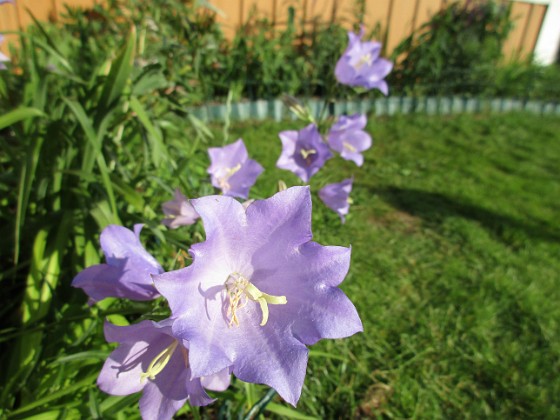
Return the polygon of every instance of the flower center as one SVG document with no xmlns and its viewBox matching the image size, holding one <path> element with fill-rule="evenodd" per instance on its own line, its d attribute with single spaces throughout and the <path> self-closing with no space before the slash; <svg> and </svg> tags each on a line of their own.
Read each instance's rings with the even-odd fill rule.
<svg viewBox="0 0 560 420">
<path fill-rule="evenodd" d="M 226 168 L 224 171 L 224 175 L 220 176 L 218 179 L 218 183 L 221 189 L 227 192 L 230 188 L 229 182 L 228 182 L 231 177 L 232 176 L 241 169 L 241 163 L 238 163 L 237 165 L 231 168 Z"/>
<path fill-rule="evenodd" d="M 174 340 L 172 344 L 167 347 L 154 358 L 151 362 L 147 370 L 141 374 L 140 379 L 142 381 L 147 378 L 152 380 L 163 370 L 170 360 L 174 352 L 178 345 L 178 341 Z"/>
<path fill-rule="evenodd" d="M 347 141 L 343 141 L 343 148 L 347 150 L 352 153 L 354 153 L 358 150 L 348 142 Z"/>
<path fill-rule="evenodd" d="M 361 68 L 362 67 L 367 64 L 368 66 L 371 65 L 372 59 L 372 57 L 370 53 L 365 53 L 367 54 L 362 55 L 359 59 L 353 66 L 356 70 L 360 70 Z"/>
<path fill-rule="evenodd" d="M 300 149 L 300 153 L 305 162 L 308 166 L 312 164 L 311 156 L 317 154 L 317 151 L 314 149 L 302 149 L 304 148 Z"/>
<path fill-rule="evenodd" d="M 277 296 L 266 294 L 261 291 L 247 279 L 238 273 L 231 273 L 225 283 L 229 303 L 226 316 L 229 318 L 229 325 L 231 328 L 234 324 L 239 327 L 239 319 L 237 313 L 238 310 L 246 306 L 249 300 L 259 303 L 262 314 L 262 320 L 260 326 L 266 325 L 269 314 L 268 304 L 281 305 L 287 304 L 287 300 L 285 296 Z"/>
</svg>

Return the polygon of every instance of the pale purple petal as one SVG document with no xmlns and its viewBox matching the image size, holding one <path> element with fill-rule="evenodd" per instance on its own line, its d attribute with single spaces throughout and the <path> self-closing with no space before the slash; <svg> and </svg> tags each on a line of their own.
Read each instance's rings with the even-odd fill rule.
<svg viewBox="0 0 560 420">
<path fill-rule="evenodd" d="M 99 388 L 110 395 L 128 395 L 142 390 L 146 383 L 141 381 L 141 374 L 146 370 L 150 363 L 162 350 L 173 342 L 173 338 L 162 334 L 154 325 L 153 321 L 143 321 L 138 324 L 127 326 L 116 326 L 110 323 L 106 322 L 104 326 L 106 341 L 111 342 L 119 342 L 119 347 L 111 353 L 105 362 L 97 381 Z M 154 341 L 156 345 L 150 346 Z"/>
<path fill-rule="evenodd" d="M 211 176 L 211 181 L 213 186 L 222 190 L 222 194 L 246 199 L 250 189 L 254 184 L 258 176 L 263 172 L 264 168 L 257 162 L 248 158 L 247 150 L 242 140 L 240 138 L 238 141 L 220 148 L 209 148 L 208 151 L 211 162 L 208 172 Z"/>
<path fill-rule="evenodd" d="M 192 247 L 193 263 L 187 268 L 154 276 L 156 287 L 168 301 L 173 315 L 172 334 L 189 342 L 189 359 L 193 377 L 205 377 L 230 368 L 236 376 L 245 381 L 266 384 L 275 388 L 285 400 L 295 405 L 301 393 L 307 361 L 307 344 L 311 344 L 322 338 L 342 338 L 362 330 L 361 323 L 354 306 L 337 286 L 347 274 L 350 258 L 350 250 L 338 247 L 323 247 L 311 241 L 311 195 L 308 187 L 292 187 L 266 200 L 256 201 L 245 210 L 241 204 L 226 197 L 204 197 L 193 201 L 193 205 L 201 216 L 206 232 L 206 241 Z M 262 308 L 252 296 L 249 287 L 270 299 L 266 319 Z M 247 300 L 241 304 L 232 304 L 232 293 Z M 244 282 L 242 286 L 232 285 L 231 280 Z"/>
<path fill-rule="evenodd" d="M 137 300 L 150 300 L 159 296 L 153 285 L 151 275 L 162 273 L 163 269 L 155 259 L 144 248 L 139 239 L 139 235 L 142 228 L 142 224 L 134 225 L 134 232 L 121 226 L 111 225 L 105 228 L 101 234 L 100 241 L 107 263 L 88 267 L 77 275 L 72 282 L 72 286 L 82 288 L 91 299 L 98 301 L 108 297 L 116 297 Z"/>
<path fill-rule="evenodd" d="M 191 372 L 188 363 L 188 349 L 171 334 L 171 320 L 166 320 L 159 323 L 148 321 L 143 321 L 138 324 L 121 327 L 115 326 L 109 323 L 105 323 L 105 334 L 108 341 L 115 341 L 119 343 L 119 347 L 111 353 L 104 365 L 98 378 L 98 385 L 103 391 L 113 395 L 126 395 L 142 391 L 143 395 L 140 401 L 140 411 L 144 419 L 155 419 L 168 420 L 189 400 L 192 405 L 207 405 L 213 401 L 205 392 L 198 378 L 191 378 Z M 173 349 L 170 357 L 160 372 L 156 373 L 154 378 L 143 377 L 143 373 L 149 371 L 150 365 L 166 350 Z"/>
<path fill-rule="evenodd" d="M 356 114 L 351 116 L 341 116 L 335 124 L 331 128 L 328 135 L 328 142 L 332 149 L 340 153 L 341 157 L 347 160 L 352 160 L 360 167 L 363 163 L 363 157 L 361 153 L 371 147 L 372 141 L 371 136 L 363 130 L 367 122 L 365 114 Z"/>
<path fill-rule="evenodd" d="M 182 194 L 179 189 L 175 189 L 174 200 L 166 202 L 162 205 L 162 209 L 166 217 L 162 222 L 165 225 L 172 229 L 175 229 L 181 226 L 190 225 L 194 224 L 199 217 L 187 198 L 187 197 Z"/>
<path fill-rule="evenodd" d="M 229 386 L 231 382 L 231 372 L 229 368 L 227 368 L 213 375 L 207 376 L 201 378 L 201 383 L 204 388 L 212 391 L 216 391 L 221 392 L 226 390 Z"/>
<path fill-rule="evenodd" d="M 339 183 L 328 184 L 319 191 L 319 196 L 326 205 L 333 210 L 338 213 L 343 223 L 345 222 L 345 217 L 348 213 L 350 204 L 349 195 L 352 189 L 353 178 L 349 178 Z"/>
<path fill-rule="evenodd" d="M 299 131 L 286 131 L 278 133 L 283 147 L 281 155 L 276 164 L 277 168 L 288 170 L 294 173 L 301 178 L 303 182 L 308 182 L 310 178 L 322 168 L 327 160 L 331 158 L 332 154 L 327 146 L 323 141 L 316 125 L 311 124 Z"/>
<path fill-rule="evenodd" d="M 388 92 L 388 85 L 382 80 L 388 75 L 392 69 L 393 64 L 388 60 L 379 57 L 381 49 L 381 44 L 377 42 L 366 41 L 362 42 L 363 31 L 358 35 L 349 32 L 349 45 L 338 61 L 335 67 L 335 76 L 340 83 L 351 86 L 357 86 L 369 89 L 376 88 L 382 91 L 386 96 Z"/>
</svg>

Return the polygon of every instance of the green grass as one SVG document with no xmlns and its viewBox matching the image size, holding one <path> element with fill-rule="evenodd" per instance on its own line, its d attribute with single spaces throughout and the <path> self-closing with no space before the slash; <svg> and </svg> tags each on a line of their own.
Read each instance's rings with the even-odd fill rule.
<svg viewBox="0 0 560 420">
<path fill-rule="evenodd" d="M 560 230 L 556 217 L 560 212 L 560 118 L 511 114 L 495 116 L 464 115 L 453 117 L 400 116 L 374 121 L 373 116 L 368 127 L 374 138 L 374 146 L 366 153 L 364 166 L 358 169 L 353 163 L 334 158 L 311 182 L 314 193 L 313 229 L 316 241 L 326 245 L 353 245 L 351 270 L 342 287 L 358 308 L 365 331 L 348 339 L 322 341 L 312 348 L 303 394 L 296 410 L 303 415 L 321 418 L 344 418 L 370 416 L 433 418 L 555 418 L 560 410 L 560 287 Z M 45 335 L 37 350 L 37 360 L 23 388 L 0 383 L 0 390 L 18 389 L 4 400 L 12 403 L 14 419 L 45 413 L 43 418 L 137 418 L 137 397 L 109 397 L 95 388 L 95 378 L 110 347 L 103 342 L 102 321 L 107 313 L 118 312 L 114 320 L 135 322 L 148 312 L 154 319 L 167 313 L 162 300 L 153 309 L 149 304 L 107 303 L 101 308 L 88 309 L 82 291 L 69 288 L 74 269 L 63 266 L 49 314 L 42 323 L 25 330 L 6 328 L 0 332 L 0 345 L 13 352 L 13 338 L 40 330 Z M 184 228 L 172 234 L 158 233 L 159 204 L 172 196 L 154 181 L 183 187 L 188 195 L 211 193 L 209 183 L 198 183 L 208 162 L 204 144 L 195 152 L 174 149 L 178 170 L 162 168 L 161 173 L 137 174 L 131 187 L 147 193 L 143 217 L 149 219 L 142 239 L 166 269 L 172 268 L 175 243 L 197 237 L 201 227 Z M 296 177 L 273 166 L 280 152 L 279 130 L 303 128 L 299 122 L 258 122 L 232 126 L 228 141 L 243 137 L 251 156 L 266 168 L 252 192 L 254 199 L 273 195 L 279 178 L 294 186 L 299 183 Z M 237 382 L 212 406 L 196 411 L 183 410 L 184 416 L 210 418 L 264 397 L 267 387 L 249 387 Z M 317 199 L 316 191 L 327 182 L 336 182 L 354 175 L 353 203 L 346 225 Z M 122 205 L 119 216 L 129 224 L 143 220 L 139 212 L 129 216 Z M 286 405 L 277 396 L 267 412 L 280 415 Z M 131 148 L 124 153 L 133 164 L 142 150 Z M 214 145 L 222 145 L 221 128 L 216 126 Z M 22 244 L 24 256 L 33 244 Z M 0 355 L 3 364 L 9 359 Z"/>
<path fill-rule="evenodd" d="M 341 225 L 336 215 L 315 199 L 313 224 L 315 239 L 322 244 L 353 245 L 352 268 L 342 287 L 356 305 L 364 323 L 364 333 L 345 340 L 320 342 L 313 350 L 299 410 L 320 417 L 349 417 L 354 415 L 431 418 L 555 418 L 560 410 L 560 304 L 560 230 L 557 219 L 560 212 L 560 119 L 518 114 L 495 116 L 461 116 L 449 118 L 418 116 L 396 117 L 380 121 L 371 120 L 368 127 L 374 138 L 374 146 L 367 153 L 362 169 L 340 159 L 333 160 L 311 181 L 315 191 L 324 184 L 354 175 L 353 204 L 346 225 Z M 267 168 L 256 189 L 264 195 L 278 177 L 296 185 L 296 177 L 272 167 L 281 149 L 275 133 L 298 124 L 243 124 L 231 133 L 243 137 L 252 155 Z"/>
</svg>

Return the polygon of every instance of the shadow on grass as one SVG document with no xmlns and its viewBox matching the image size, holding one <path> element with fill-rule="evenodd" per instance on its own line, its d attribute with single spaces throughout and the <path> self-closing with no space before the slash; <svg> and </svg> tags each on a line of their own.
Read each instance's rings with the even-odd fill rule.
<svg viewBox="0 0 560 420">
<path fill-rule="evenodd" d="M 560 242 L 560 231 L 544 223 L 524 221 L 494 212 L 458 199 L 441 194 L 419 190 L 394 187 L 388 187 L 383 189 L 376 190 L 383 200 L 399 210 L 420 218 L 429 225 L 439 225 L 446 217 L 460 217 L 477 222 L 483 227 L 494 237 L 508 245 L 516 245 L 523 237 L 550 242 Z"/>
</svg>

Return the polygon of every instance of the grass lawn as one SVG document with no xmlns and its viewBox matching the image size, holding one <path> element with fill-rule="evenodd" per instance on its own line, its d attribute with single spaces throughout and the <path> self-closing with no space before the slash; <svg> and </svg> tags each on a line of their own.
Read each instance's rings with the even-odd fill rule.
<svg viewBox="0 0 560 420">
<path fill-rule="evenodd" d="M 383 415 L 390 417 L 449 418 L 520 418 L 555 418 L 560 411 L 560 224 L 560 119 L 522 114 L 440 117 L 406 116 L 371 122 L 368 127 L 374 138 L 374 146 L 366 153 L 363 168 L 339 159 L 333 160 L 311 181 L 315 191 L 326 182 L 337 182 L 354 174 L 353 205 L 345 225 L 317 199 L 314 203 L 313 230 L 318 243 L 353 246 L 351 271 L 342 287 L 355 303 L 364 323 L 365 332 L 346 340 L 326 341 L 314 346 L 299 410 L 320 418 Z M 255 123 L 234 127 L 230 138 L 243 137 L 251 154 L 267 168 L 254 191 L 266 196 L 279 177 L 294 186 L 299 180 L 291 174 L 273 167 L 281 148 L 276 133 L 289 127 L 302 128 L 300 123 Z"/>
<path fill-rule="evenodd" d="M 353 246 L 351 270 L 342 287 L 358 308 L 366 331 L 344 340 L 325 340 L 312 347 L 304 390 L 297 409 L 301 417 L 336 418 L 383 416 L 390 418 L 557 418 L 560 411 L 560 230 L 560 118 L 520 114 L 499 115 L 465 115 L 449 117 L 397 116 L 368 123 L 374 142 L 361 168 L 339 158 L 331 160 L 311 181 L 314 197 L 313 227 L 316 241 L 325 245 Z M 59 282 L 41 346 L 40 359 L 17 396 L 15 419 L 45 413 L 42 418 L 83 418 L 92 417 L 128 419 L 138 417 L 137 397 L 109 397 L 97 390 L 93 382 L 110 347 L 104 343 L 98 308 L 88 312 L 83 293 L 68 286 L 75 273 L 67 268 Z M 267 168 L 252 191 L 253 198 L 265 198 L 274 193 L 279 178 L 294 186 L 300 182 L 293 174 L 274 167 L 280 152 L 279 131 L 304 127 L 299 122 L 254 122 L 231 126 L 228 143 L 242 136 L 251 156 Z M 323 205 L 315 194 L 325 183 L 336 182 L 354 175 L 353 204 L 344 226 L 336 214 Z M 152 216 L 141 239 L 168 270 L 172 265 L 173 240 L 160 248 L 148 231 L 155 229 L 160 204 L 172 196 L 159 186 L 150 198 Z M 246 396 L 254 401 L 266 393 L 266 387 L 246 387 L 238 382 L 212 406 L 193 412 L 196 417 L 213 418 Z M 182 165 L 177 176 L 187 178 L 189 171 L 205 178 L 204 169 L 209 163 L 203 146 Z M 122 312 L 133 323 L 146 311 L 146 304 L 133 304 Z M 184 240 L 199 236 L 200 227 L 184 228 L 166 237 Z M 211 193 L 210 186 L 184 182 L 200 193 Z M 268 408 L 278 415 L 286 404 L 277 399 Z M 221 127 L 215 127 L 214 145 L 222 145 Z M 11 329 L 0 340 L 9 349 Z M 162 301 L 152 314 L 165 312 Z M 165 183 L 179 182 L 168 174 Z"/>
</svg>

